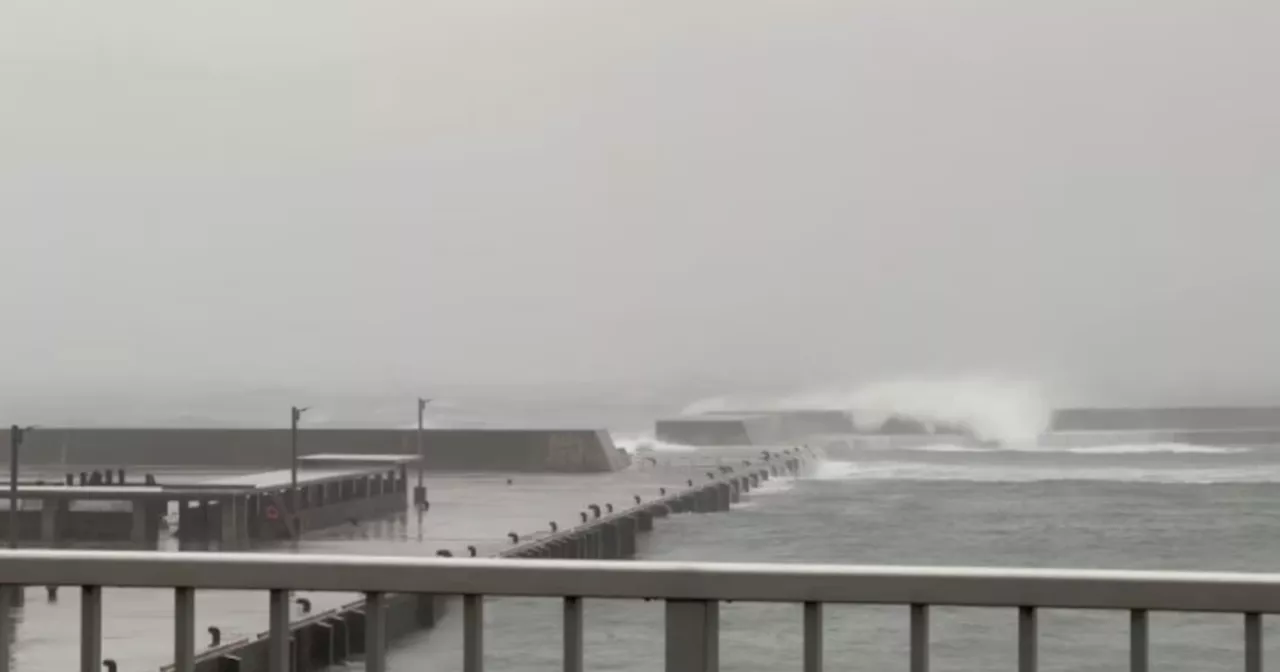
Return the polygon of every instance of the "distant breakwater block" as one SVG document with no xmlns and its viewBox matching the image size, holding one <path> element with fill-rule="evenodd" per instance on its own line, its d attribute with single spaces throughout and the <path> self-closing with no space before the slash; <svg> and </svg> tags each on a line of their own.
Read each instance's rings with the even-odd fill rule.
<svg viewBox="0 0 1280 672">
<path fill-rule="evenodd" d="M 863 435 L 948 437 L 969 440 L 974 438 L 969 429 L 959 424 L 927 421 L 900 415 L 876 416 L 870 414 L 863 416 L 853 412 L 835 409 L 777 409 L 752 411 L 714 411 L 701 414 L 658 420 L 655 426 L 655 435 L 658 440 L 668 443 L 695 446 L 772 446 L 805 443 L 825 437 Z"/>
<path fill-rule="evenodd" d="M 772 434 L 768 437 L 776 442 L 788 442 L 814 435 L 843 434 L 855 432 L 856 428 L 851 414 L 846 411 L 833 409 L 790 409 L 786 410 L 754 410 L 735 412 L 715 411 L 705 414 L 712 417 L 720 415 L 743 416 L 755 419 L 768 418 L 768 422 L 757 421 L 749 425 L 749 429 L 766 430 Z"/>
<path fill-rule="evenodd" d="M 665 419 L 656 422 L 655 433 L 657 440 L 668 443 L 691 446 L 705 446 L 754 445 L 766 436 L 772 433 L 772 420 L 765 416 L 749 415 L 716 414 Z"/>
<path fill-rule="evenodd" d="M 847 436 L 870 436 L 882 442 L 894 443 L 918 437 L 964 443 L 979 440 L 965 425 L 911 417 L 829 409 L 744 409 L 731 411 L 716 411 L 658 420 L 654 428 L 657 441 L 692 446 L 764 446 L 806 443 L 824 437 Z M 1209 445 L 1273 445 L 1280 434 L 1280 407 L 1255 406 L 1251 407 L 1070 407 L 1053 410 L 1049 434 L 1114 432 L 1116 441 L 1143 443 L 1159 441 Z"/>
<path fill-rule="evenodd" d="M 1063 408 L 1053 411 L 1051 431 L 1163 431 L 1216 432 L 1280 430 L 1280 407 L 1223 407 L 1151 407 L 1145 408 L 1093 407 Z"/>
<path fill-rule="evenodd" d="M 24 465 L 106 466 L 137 465 L 168 467 L 262 468 L 288 464 L 290 453 L 290 430 L 282 429 L 60 428 L 44 428 L 26 437 L 20 457 Z M 629 458 L 615 447 L 607 431 L 576 429 L 553 430 L 533 429 L 432 429 L 424 431 L 425 468 L 433 471 L 586 473 L 618 471 L 629 465 Z M 305 455 L 326 453 L 416 455 L 417 445 L 416 430 L 342 429 L 303 429 L 299 433 L 299 453 Z M 0 440 L 0 455 L 7 461 L 9 449 L 7 432 Z"/>
<path fill-rule="evenodd" d="M 783 445 L 799 442 L 814 436 L 848 434 L 857 431 L 852 415 L 846 411 L 833 409 L 790 409 L 780 410 L 715 411 L 703 414 L 661 419 L 655 425 L 655 436 L 660 441 L 688 446 Z"/>
</svg>

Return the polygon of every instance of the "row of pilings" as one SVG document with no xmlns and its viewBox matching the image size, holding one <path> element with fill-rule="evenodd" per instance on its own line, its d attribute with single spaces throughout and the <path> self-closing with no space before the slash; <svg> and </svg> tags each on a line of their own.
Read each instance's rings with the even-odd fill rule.
<svg viewBox="0 0 1280 672">
<path fill-rule="evenodd" d="M 611 512 L 612 506 L 607 506 L 605 511 L 593 504 L 582 515 L 582 522 L 573 528 L 523 542 L 499 555 L 510 558 L 548 558 L 608 560 L 635 557 L 638 535 L 654 530 L 654 521 L 674 514 L 693 513 L 713 513 L 727 511 L 744 495 L 772 477 L 797 474 L 800 470 L 802 458 L 788 455 L 776 464 L 749 461 L 740 467 L 713 467 L 705 473 L 706 482 L 686 481 L 686 489 L 669 494 L 662 490 L 658 499 L 646 501 L 636 495 L 634 504 L 624 510 Z"/>
<path fill-rule="evenodd" d="M 511 532 L 512 546 L 496 555 L 503 558 L 549 558 L 610 560 L 636 557 L 639 535 L 655 530 L 655 521 L 675 514 L 727 512 L 742 496 L 772 478 L 802 474 L 813 453 L 799 448 L 770 453 L 734 466 L 709 466 L 704 481 L 687 480 L 685 488 L 670 493 L 661 488 L 658 498 L 646 501 L 636 494 L 627 509 L 616 509 L 610 504 L 590 504 L 580 514 L 578 524 L 566 530 L 551 522 L 551 533 L 527 539 Z M 363 656 L 365 648 L 365 604 L 363 600 L 304 618 L 291 624 L 291 671 L 295 672 L 318 672 Z M 389 642 L 434 625 L 442 617 L 451 596 L 427 594 L 395 594 L 385 599 L 387 634 Z M 268 640 L 265 632 L 256 637 L 223 644 L 216 635 L 208 648 L 197 657 L 195 672 L 268 672 Z M 442 548 L 436 555 L 451 557 L 453 552 Z M 477 548 L 468 545 L 467 555 L 476 556 Z"/>
</svg>

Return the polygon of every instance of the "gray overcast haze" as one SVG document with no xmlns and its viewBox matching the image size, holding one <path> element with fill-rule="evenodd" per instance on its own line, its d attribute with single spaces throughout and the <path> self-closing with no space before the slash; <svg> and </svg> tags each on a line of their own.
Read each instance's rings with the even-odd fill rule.
<svg viewBox="0 0 1280 672">
<path fill-rule="evenodd" d="M 1280 400 L 1275 299 L 1280 283 L 1280 4 L 1260 1 L 1059 2 L 828 1 L 234 0 L 5 0 L 0 6 L 0 366 L 6 395 L 92 386 L 279 385 L 418 389 L 425 386 L 575 384 L 675 388 L 852 384 L 901 376 L 997 375 L 1040 382 L 1079 400 Z"/>
</svg>

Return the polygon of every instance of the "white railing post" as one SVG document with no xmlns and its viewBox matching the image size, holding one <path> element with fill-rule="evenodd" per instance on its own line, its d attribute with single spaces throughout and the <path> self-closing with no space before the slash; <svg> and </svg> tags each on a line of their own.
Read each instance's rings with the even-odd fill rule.
<svg viewBox="0 0 1280 672">
<path fill-rule="evenodd" d="M 563 668 L 564 672 L 583 672 L 584 655 L 583 636 L 584 611 L 582 597 L 565 597 L 563 605 L 564 615 L 564 631 L 563 635 L 564 653 L 564 661 Z"/>
<path fill-rule="evenodd" d="M 1149 620 L 1147 610 L 1135 609 L 1130 611 L 1130 672 L 1148 672 L 1149 660 L 1149 645 L 1148 626 Z"/>
<path fill-rule="evenodd" d="M 272 589 L 269 595 L 268 672 L 290 672 L 290 614 L 289 591 L 282 589 Z"/>
<path fill-rule="evenodd" d="M 1262 627 L 1262 615 L 1258 613 L 1246 613 L 1244 618 L 1245 624 L 1245 672 L 1262 672 L 1263 668 Z"/>
<path fill-rule="evenodd" d="M 102 652 L 101 648 L 102 634 L 102 586 L 83 586 L 81 592 L 81 639 L 80 644 L 81 672 L 100 672 L 102 663 Z"/>
<path fill-rule="evenodd" d="M 1036 672 L 1038 665 L 1038 631 L 1037 612 L 1034 607 L 1019 607 L 1018 648 L 1019 672 Z"/>
<path fill-rule="evenodd" d="M 665 672 L 719 672 L 719 602 L 709 600 L 667 600 L 665 622 L 666 643 Z"/>
<path fill-rule="evenodd" d="M 804 672 L 821 672 L 823 668 L 823 605 L 819 602 L 805 602 L 803 606 L 804 612 L 804 633 L 803 638 L 804 655 L 803 668 Z"/>
<path fill-rule="evenodd" d="M 365 672 L 386 672 L 385 653 L 387 639 L 386 624 L 385 595 L 379 592 L 370 592 L 365 594 Z"/>
<path fill-rule="evenodd" d="M 13 647 L 13 642 L 16 637 L 15 622 L 12 615 L 14 587 L 10 585 L 0 585 L 0 672 L 10 672 L 10 665 Z"/>
<path fill-rule="evenodd" d="M 188 587 L 177 587 L 174 592 L 175 602 L 174 617 L 175 623 L 174 646 L 174 654 L 175 672 L 194 672 L 195 644 L 195 589 Z"/>
<path fill-rule="evenodd" d="M 464 596 L 464 672 L 483 672 L 483 634 L 484 618 L 483 613 L 484 595 L 469 594 Z"/>
<path fill-rule="evenodd" d="M 929 620 L 929 606 L 922 604 L 911 604 L 910 609 L 910 672 L 929 672 L 929 651 L 930 643 Z"/>
</svg>

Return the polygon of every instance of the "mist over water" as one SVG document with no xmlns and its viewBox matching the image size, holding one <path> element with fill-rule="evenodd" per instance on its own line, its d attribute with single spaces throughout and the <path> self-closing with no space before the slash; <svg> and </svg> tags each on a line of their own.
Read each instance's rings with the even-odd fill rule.
<svg viewBox="0 0 1280 672">
<path fill-rule="evenodd" d="M 727 515 L 670 517 L 640 557 L 665 559 L 1273 569 L 1280 546 L 1280 450 L 1273 446 L 1207 448 L 1106 433 L 1082 437 L 1047 434 L 1053 407 L 1078 405 L 1271 404 L 1280 398 L 1274 359 L 1280 321 L 1264 300 L 1280 287 L 1277 162 L 1280 152 L 1280 79 L 1280 3 L 1242 1 L 1123 4 L 880 1 L 637 3 L 488 1 L 367 3 L 225 0 L 201 5 L 147 0 L 83 3 L 0 1 L 0 312 L 0 421 L 45 426 L 289 427 L 290 406 L 309 406 L 303 429 L 416 426 L 417 396 L 432 396 L 426 427 L 607 428 L 620 448 L 641 456 L 632 471 L 563 487 L 574 512 L 587 498 L 577 484 L 680 472 L 698 453 L 653 439 L 654 420 L 684 411 L 846 409 L 864 431 L 893 416 L 966 428 L 982 442 L 954 436 L 866 437 L 802 482 L 771 480 Z M 799 670 L 798 613 L 765 612 L 738 622 L 725 616 L 725 669 Z M 859 670 L 903 669 L 907 634 L 877 612 L 828 622 L 831 659 Z M 661 629 L 638 630 L 595 603 L 588 622 L 588 668 L 638 672 L 657 659 Z M 492 669 L 559 670 L 559 605 L 486 638 Z M 1008 621 L 962 621 L 951 639 L 940 612 L 938 669 L 1015 669 Z M 1051 620 L 1074 615 L 1046 614 L 1045 670 L 1122 670 L 1123 622 L 1061 639 Z M 1223 628 L 1154 647 L 1161 672 L 1234 669 L 1208 659 L 1239 634 Z M 531 515 L 522 500 L 481 498 L 473 483 L 457 484 L 454 502 L 479 521 Z M 107 628 L 145 642 L 155 626 L 108 614 Z M 405 651 L 397 670 L 423 670 L 422 647 Z M 460 518 L 458 536 L 480 533 Z"/>
</svg>

